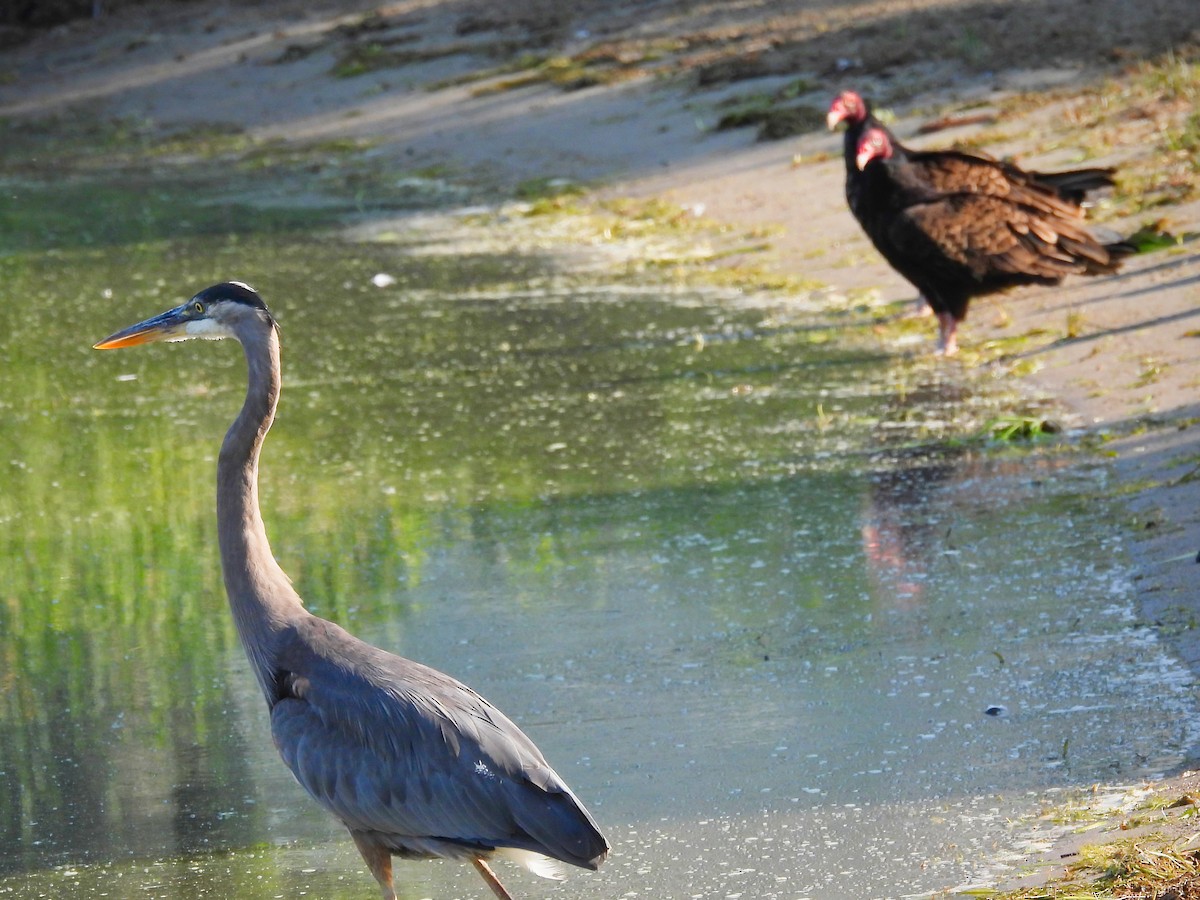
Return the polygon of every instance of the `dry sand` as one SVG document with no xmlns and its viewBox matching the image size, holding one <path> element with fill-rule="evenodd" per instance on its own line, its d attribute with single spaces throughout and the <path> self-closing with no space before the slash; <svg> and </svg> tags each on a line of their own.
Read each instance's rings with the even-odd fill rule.
<svg viewBox="0 0 1200 900">
<path fill-rule="evenodd" d="M 391 48 L 423 51 L 421 60 L 352 78 L 331 77 L 331 68 L 350 40 L 330 29 L 357 22 L 374 6 L 362 3 L 173 3 L 116 9 L 107 18 L 61 27 L 7 52 L 0 62 L 0 116 L 72 114 L 75 109 L 133 120 L 152 130 L 236 125 L 252 136 L 296 141 L 349 136 L 370 137 L 401 172 L 433 164 L 501 191 L 531 177 L 560 176 L 589 183 L 605 194 L 663 196 L 743 229 L 762 228 L 769 236 L 768 265 L 843 289 L 875 289 L 886 299 L 914 294 L 874 253 L 844 207 L 839 136 L 816 132 L 785 141 L 758 143 L 752 129 L 714 132 L 720 100 L 732 93 L 774 88 L 790 79 L 772 35 L 790 34 L 791 65 L 809 67 L 814 103 L 825 104 L 836 86 L 912 83 L 912 101 L 897 108 L 935 114 L 969 98 L 992 101 L 1016 87 L 1084 87 L 1097 81 L 1114 58 L 1158 50 L 1200 26 L 1200 4 L 1147 3 L 1132 36 L 1113 35 L 1089 57 L 1073 45 L 1061 47 L 1065 68 L 1019 68 L 1023 44 L 996 62 L 1013 66 L 982 76 L 956 64 L 903 59 L 889 68 L 855 67 L 854 54 L 879 54 L 874 28 L 939 7 L 931 0 L 815 5 L 796 11 L 796 4 L 583 3 L 579 19 L 558 21 L 550 1 L 501 4 L 415 0 L 383 6 Z M 997 367 L 1020 362 L 1031 390 L 1057 397 L 1072 424 L 1117 436 L 1110 444 L 1120 482 L 1129 492 L 1129 515 L 1144 537 L 1135 544 L 1143 617 L 1161 628 L 1191 667 L 1200 671 L 1200 564 L 1200 449 L 1200 254 L 1191 242 L 1171 251 L 1136 257 L 1117 278 L 1069 281 L 1061 290 L 1025 290 L 975 304 L 960 337 L 965 348 L 1042 327 L 1050 337 Z M 662 46 L 662 58 L 628 66 L 628 80 L 571 92 L 543 84 L 488 93 L 456 78 L 490 68 L 526 49 L 578 52 L 602 39 L 617 48 Z M 697 87 L 697 72 L 729 59 L 763 63 L 759 81 Z M 1159 210 L 1176 233 L 1200 230 L 1200 203 Z M 1019 144 L 999 149 L 1040 167 L 1067 164 L 1072 158 L 1025 158 Z M 915 142 L 933 146 L 971 137 L 968 127 Z M 1122 6 L 1115 2 L 1086 4 L 1087 19 Z M 976 16 L 977 8 L 949 0 L 939 6 Z M 913 133 L 918 120 L 902 118 L 895 126 L 902 136 Z M 863 18 L 847 27 L 848 9 Z M 1073 340 L 1051 339 L 1070 330 Z"/>
</svg>

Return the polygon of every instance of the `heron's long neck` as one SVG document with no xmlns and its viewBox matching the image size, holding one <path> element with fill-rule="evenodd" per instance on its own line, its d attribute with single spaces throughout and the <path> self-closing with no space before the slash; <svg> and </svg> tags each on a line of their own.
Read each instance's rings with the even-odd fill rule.
<svg viewBox="0 0 1200 900">
<path fill-rule="evenodd" d="M 281 386 L 279 343 L 274 326 L 241 338 L 248 366 L 248 387 L 244 406 L 226 434 L 217 463 L 217 506 L 219 546 L 226 589 L 240 639 L 263 687 L 270 698 L 270 681 L 276 668 L 272 650 L 276 634 L 303 612 L 302 602 L 272 555 L 259 507 L 258 490 L 258 463 L 262 444 L 273 420 Z"/>
</svg>

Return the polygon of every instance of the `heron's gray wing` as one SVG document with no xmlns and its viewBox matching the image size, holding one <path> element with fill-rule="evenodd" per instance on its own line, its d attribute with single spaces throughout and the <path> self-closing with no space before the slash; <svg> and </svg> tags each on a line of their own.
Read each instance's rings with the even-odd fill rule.
<svg viewBox="0 0 1200 900">
<path fill-rule="evenodd" d="M 426 838 L 480 847 L 509 846 L 528 849 L 581 865 L 594 858 L 598 836 L 594 823 L 534 745 L 511 721 L 474 691 L 438 671 L 386 653 L 360 641 L 331 624 L 316 619 L 318 632 L 297 643 L 308 648 L 288 660 L 290 687 L 272 707 L 272 732 L 282 757 L 308 792 L 352 829 L 391 835 L 398 845 L 421 849 Z"/>
</svg>

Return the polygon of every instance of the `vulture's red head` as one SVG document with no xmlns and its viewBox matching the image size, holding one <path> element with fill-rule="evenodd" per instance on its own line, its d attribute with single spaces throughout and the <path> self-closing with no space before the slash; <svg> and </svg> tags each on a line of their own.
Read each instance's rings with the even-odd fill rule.
<svg viewBox="0 0 1200 900">
<path fill-rule="evenodd" d="M 868 112 L 866 103 L 860 95 L 853 91 L 844 91 L 833 99 L 827 114 L 827 126 L 831 131 L 842 121 L 854 123 L 863 121 L 866 117 Z"/>
<path fill-rule="evenodd" d="M 892 145 L 888 134 L 880 128 L 869 128 L 861 137 L 858 144 L 856 154 L 856 166 L 861 172 L 873 159 L 889 159 L 893 153 Z"/>
</svg>

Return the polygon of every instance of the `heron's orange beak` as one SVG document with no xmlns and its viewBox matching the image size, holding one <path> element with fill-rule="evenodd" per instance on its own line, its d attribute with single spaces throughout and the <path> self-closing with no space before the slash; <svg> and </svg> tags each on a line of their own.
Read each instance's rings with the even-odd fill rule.
<svg viewBox="0 0 1200 900">
<path fill-rule="evenodd" d="M 184 307 L 178 307 L 143 321 L 113 334 L 94 345 L 94 349 L 118 349 L 165 340 L 178 340 L 186 338 L 185 326 L 187 321 L 184 315 Z"/>
</svg>

